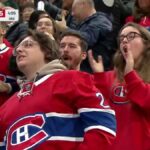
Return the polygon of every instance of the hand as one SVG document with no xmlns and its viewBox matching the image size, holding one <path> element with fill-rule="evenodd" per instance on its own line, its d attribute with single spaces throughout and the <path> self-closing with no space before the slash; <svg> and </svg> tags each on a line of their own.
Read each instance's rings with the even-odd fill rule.
<svg viewBox="0 0 150 150">
<path fill-rule="evenodd" d="M 45 34 L 49 36 L 52 40 L 55 40 L 52 34 L 47 32 L 44 32 Z"/>
<path fill-rule="evenodd" d="M 98 56 L 98 61 L 95 60 L 92 53 L 92 50 L 89 50 L 88 53 L 88 57 L 89 63 L 92 69 L 92 71 L 96 73 L 97 72 L 104 72 L 104 68 L 102 58 L 102 56 Z"/>
<path fill-rule="evenodd" d="M 0 92 L 4 92 L 9 93 L 10 91 L 10 86 L 8 85 L 9 84 L 2 81 L 0 81 Z"/>
<path fill-rule="evenodd" d="M 125 75 L 132 71 L 134 67 L 134 59 L 131 51 L 129 47 L 125 47 L 122 51 L 124 54 L 123 55 L 126 62 L 125 68 L 124 71 L 124 75 Z"/>
<path fill-rule="evenodd" d="M 64 8 L 61 12 L 61 16 L 67 17 L 65 16 L 67 16 L 69 12 L 66 10 Z"/>
<path fill-rule="evenodd" d="M 62 15 L 62 20 L 60 21 L 56 20 L 55 22 L 57 26 L 60 31 L 63 31 L 68 28 L 66 24 L 65 15 Z"/>
</svg>

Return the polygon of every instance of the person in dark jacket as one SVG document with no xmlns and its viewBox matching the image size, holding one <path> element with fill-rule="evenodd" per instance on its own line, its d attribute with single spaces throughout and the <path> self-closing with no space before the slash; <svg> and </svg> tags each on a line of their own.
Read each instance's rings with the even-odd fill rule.
<svg viewBox="0 0 150 150">
<path fill-rule="evenodd" d="M 34 10 L 34 4 L 30 2 L 27 3 L 20 8 L 21 12 L 20 20 L 17 22 L 16 22 L 11 26 L 9 28 L 6 33 L 5 38 L 14 46 L 16 41 L 22 36 L 26 34 L 28 27 L 28 21 L 30 16 Z"/>
<path fill-rule="evenodd" d="M 72 7 L 72 16 L 76 19 L 77 25 L 75 26 L 66 26 L 66 22 L 63 17 L 62 21 L 57 21 L 57 23 L 60 27 L 62 30 L 69 29 L 78 30 L 86 40 L 88 43 L 88 49 L 92 49 L 93 51 L 94 56 L 97 57 L 98 55 L 102 55 L 104 62 L 105 68 L 106 70 L 109 69 L 110 65 L 110 59 L 107 50 L 109 47 L 109 43 L 106 42 L 106 39 L 112 29 L 112 25 L 111 18 L 108 17 L 106 13 L 100 12 L 96 12 L 94 4 L 95 3 L 91 0 L 74 0 Z M 92 71 L 88 62 L 88 60 L 84 60 L 81 66 L 81 70 L 84 71 L 88 72 L 92 72 Z"/>
</svg>

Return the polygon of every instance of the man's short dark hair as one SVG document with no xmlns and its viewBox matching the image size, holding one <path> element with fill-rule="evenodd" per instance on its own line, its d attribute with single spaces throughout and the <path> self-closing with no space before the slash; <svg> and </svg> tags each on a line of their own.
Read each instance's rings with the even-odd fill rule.
<svg viewBox="0 0 150 150">
<path fill-rule="evenodd" d="M 88 43 L 87 42 L 80 32 L 72 30 L 68 30 L 68 31 L 63 32 L 61 36 L 60 41 L 65 37 L 68 36 L 72 36 L 78 38 L 80 40 L 80 44 L 82 51 L 87 51 L 88 47 Z"/>
</svg>

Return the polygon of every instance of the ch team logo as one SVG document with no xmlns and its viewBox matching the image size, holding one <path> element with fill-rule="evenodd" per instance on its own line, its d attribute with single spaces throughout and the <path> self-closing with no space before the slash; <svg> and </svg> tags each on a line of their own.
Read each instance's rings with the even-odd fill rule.
<svg viewBox="0 0 150 150">
<path fill-rule="evenodd" d="M 113 91 L 111 99 L 113 103 L 118 104 L 128 104 L 129 102 L 129 101 L 126 96 L 127 95 L 127 91 L 125 87 L 123 86 L 117 86 L 113 88 L 112 93 Z"/>
<path fill-rule="evenodd" d="M 114 94 L 119 97 L 125 97 L 126 93 L 125 95 L 126 92 L 123 86 L 118 86 L 114 88 Z"/>
<path fill-rule="evenodd" d="M 18 120 L 12 125 L 11 126 L 8 130 L 7 134 L 7 138 L 6 149 L 9 150 L 27 150 L 31 149 L 39 144 L 43 142 L 49 138 L 49 136 L 43 128 L 43 127 L 45 124 L 45 119 L 43 115 L 41 114 L 35 114 L 37 115 L 27 116 L 22 118 Z"/>
</svg>

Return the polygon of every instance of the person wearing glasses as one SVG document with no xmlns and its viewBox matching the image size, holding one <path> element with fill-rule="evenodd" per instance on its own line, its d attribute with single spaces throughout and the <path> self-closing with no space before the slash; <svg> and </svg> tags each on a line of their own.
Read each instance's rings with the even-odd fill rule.
<svg viewBox="0 0 150 150">
<path fill-rule="evenodd" d="M 94 72 L 95 82 L 96 86 L 100 89 L 106 98 L 110 100 L 110 104 L 116 113 L 117 125 L 117 135 L 114 144 L 108 149 L 115 150 L 149 150 L 150 148 L 150 87 L 150 68 L 149 70 L 150 62 L 150 32 L 143 27 L 137 24 L 133 23 L 128 23 L 121 29 L 118 38 L 118 45 L 119 49 L 116 52 L 114 59 L 114 71 L 103 72 L 103 65 L 101 57 L 99 57 L 99 61 L 97 63 L 94 59 L 90 50 L 88 54 L 90 64 Z"/>
<path fill-rule="evenodd" d="M 25 37 L 21 39 L 15 49 L 14 53 L 18 67 L 25 76 L 21 83 L 21 89 L 6 102 L 0 109 L 0 149 L 6 149 L 10 150 L 14 149 L 23 150 L 27 149 L 46 150 L 99 150 L 99 148 L 104 149 L 114 140 L 116 132 L 115 133 L 116 124 L 114 112 L 107 103 L 100 91 L 94 85 L 93 79 L 90 74 L 85 73 L 73 70 L 69 70 L 61 63 L 59 51 L 55 42 L 47 35 L 43 33 L 30 31 Z"/>
</svg>

